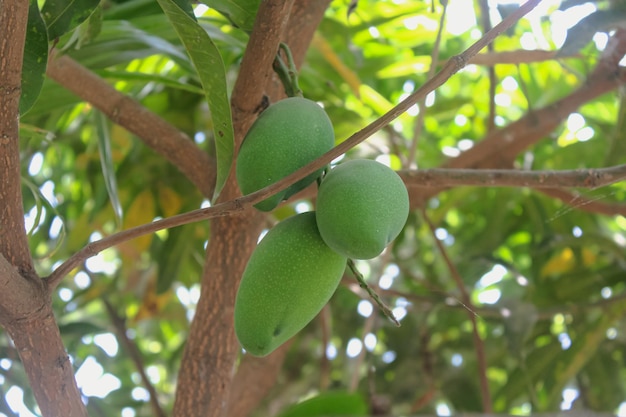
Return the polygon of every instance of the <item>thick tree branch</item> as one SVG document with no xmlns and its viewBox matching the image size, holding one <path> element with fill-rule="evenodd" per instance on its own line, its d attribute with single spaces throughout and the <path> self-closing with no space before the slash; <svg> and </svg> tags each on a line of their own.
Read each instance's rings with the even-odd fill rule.
<svg viewBox="0 0 626 417">
<path fill-rule="evenodd" d="M 27 375 L 35 397 L 44 417 L 66 416 L 71 417 L 86 417 L 87 414 L 75 381 L 72 366 L 65 351 L 57 324 L 54 318 L 49 295 L 41 280 L 35 275 L 21 276 L 15 268 L 0 253 L 0 294 L 6 295 L 0 298 L 0 321 L 12 339 Z"/>
<path fill-rule="evenodd" d="M 469 62 L 471 64 L 486 66 L 493 66 L 501 64 L 511 64 L 515 65 L 532 63 L 537 62 L 542 62 L 555 59 L 558 51 L 534 50 L 515 50 L 513 51 L 490 52 L 478 54 L 472 58 Z"/>
<path fill-rule="evenodd" d="M 602 58 L 586 83 L 570 95 L 542 109 L 530 112 L 524 117 L 504 128 L 492 132 L 484 139 L 473 147 L 456 158 L 451 159 L 441 167 L 448 168 L 488 168 L 509 167 L 514 158 L 522 151 L 545 137 L 559 125 L 566 118 L 583 104 L 601 95 L 613 90 L 618 86 L 626 81 L 626 72 L 618 67 L 618 62 L 626 53 L 626 31 L 618 31 L 612 38 Z"/>
<path fill-rule="evenodd" d="M 11 264 L 16 266 L 26 274 L 34 270 L 25 229 L 21 184 L 19 144 L 19 104 L 21 93 L 21 75 L 29 5 L 27 0 L 0 0 L 0 202 L 0 252 Z"/>
<path fill-rule="evenodd" d="M 283 32 L 287 22 L 293 1 L 275 2 L 271 1 L 262 4 L 259 10 L 253 31 L 244 54 L 239 75 L 233 89 L 231 103 L 237 148 L 261 108 L 268 83 L 273 74 L 272 65 L 278 50 L 278 46 L 283 36 Z"/>
<path fill-rule="evenodd" d="M 274 385 L 280 373 L 281 366 L 292 343 L 287 342 L 269 355 L 262 358 L 246 355 L 243 357 L 233 380 L 228 403 L 228 417 L 247 417 L 266 396 Z"/>
<path fill-rule="evenodd" d="M 626 71 L 620 71 L 616 77 L 612 75 L 601 78 L 594 78 L 570 95 L 544 108 L 529 113 L 517 121 L 504 128 L 494 131 L 468 151 L 442 165 L 443 168 L 488 168 L 509 167 L 512 161 L 520 152 L 544 138 L 569 116 L 573 112 L 583 104 L 614 89 L 620 84 L 626 82 Z"/>
<path fill-rule="evenodd" d="M 215 186 L 216 168 L 215 161 L 202 150 L 185 134 L 154 113 L 150 111 L 134 100 L 118 91 L 98 76 L 66 55 L 60 55 L 53 51 L 50 55 L 46 75 L 82 99 L 102 111 L 110 120 L 126 129 L 141 139 L 145 144 L 164 157 L 175 166 L 207 197 L 211 197 Z"/>
<path fill-rule="evenodd" d="M 606 186 L 618 182 L 626 180 L 626 164 L 612 167 L 595 169 L 591 168 L 585 169 L 550 171 L 535 171 L 472 169 L 449 169 L 441 168 L 417 170 L 403 170 L 398 172 L 408 188 L 435 188 L 457 186 L 506 187 L 524 187 L 540 189 L 557 188 L 584 188 L 593 189 Z"/>
<path fill-rule="evenodd" d="M 263 224 L 263 215 L 252 208 L 243 215 L 216 219 L 211 222 L 211 233 L 202 280 L 202 291 L 183 356 L 177 386 L 173 415 L 183 417 L 207 416 L 218 417 L 226 414 L 234 366 L 240 347 L 234 333 L 233 318 L 234 301 L 238 284 L 248 259 L 254 248 Z M 264 90 L 272 72 L 272 65 L 293 1 L 275 0 L 266 0 L 260 3 L 255 22 L 242 62 L 242 66 L 231 97 L 231 104 L 235 136 L 235 148 L 237 148 L 255 117 L 257 109 L 263 101 Z M 232 170 L 218 201 L 226 201 L 241 196 Z"/>
<path fill-rule="evenodd" d="M 278 378 L 287 352 L 291 343 L 286 343 L 266 358 L 257 358 L 247 355 L 242 358 L 232 383 L 232 387 L 228 402 L 228 417 L 245 417 L 256 408 L 275 384 Z M 287 25 L 284 31 L 283 41 L 289 45 L 297 68 L 301 67 L 310 44 L 331 0 L 298 0 L 293 4 Z M 275 73 L 271 75 L 267 88 L 267 94 L 272 100 L 276 100 L 284 95 L 283 87 Z"/>
</svg>

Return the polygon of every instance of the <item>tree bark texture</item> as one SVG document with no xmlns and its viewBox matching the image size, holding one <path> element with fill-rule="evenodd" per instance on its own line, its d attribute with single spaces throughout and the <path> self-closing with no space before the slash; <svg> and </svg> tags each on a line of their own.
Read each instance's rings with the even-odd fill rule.
<svg viewBox="0 0 626 417">
<path fill-rule="evenodd" d="M 9 262 L 20 270 L 26 273 L 33 271 L 33 267 L 25 231 L 24 215 L 21 188 L 19 145 L 19 104 L 21 93 L 21 74 L 29 5 L 28 0 L 0 0 L 0 193 L 2 204 L 0 204 L 0 252 Z"/>
<path fill-rule="evenodd" d="M 21 93 L 21 75 L 29 5 L 28 0 L 0 0 L 0 229 L 0 322 L 12 339 L 27 375 L 35 397 L 44 417 L 83 417 L 87 414 L 75 381 L 72 367 L 65 349 L 53 314 L 49 291 L 34 271 L 25 228 L 21 184 L 19 141 L 19 105 Z"/>
<path fill-rule="evenodd" d="M 141 139 L 144 143 L 179 169 L 200 191 L 205 197 L 212 197 L 216 177 L 215 160 L 202 151 L 188 136 L 154 113 L 142 106 L 138 102 L 116 90 L 101 78 L 66 55 L 60 56 L 51 52 L 47 69 L 47 76 L 104 113 L 113 122 L 123 127 Z"/>
<path fill-rule="evenodd" d="M 286 343 L 270 355 L 262 358 L 257 358 L 247 355 L 242 358 L 233 381 L 228 404 L 228 417 L 244 417 L 250 414 L 262 401 L 276 383 L 290 343 Z M 331 0 L 300 0 L 293 3 L 282 41 L 288 44 L 291 50 L 296 66 L 300 69 L 315 32 L 323 18 L 325 12 Z M 273 102 L 284 96 L 283 86 L 275 75 L 268 80 L 267 94 Z"/>
<path fill-rule="evenodd" d="M 36 276 L 24 278 L 0 255 L 0 285 L 10 302 L 3 302 L 0 308 L 2 313 L 2 323 L 13 341 L 29 380 L 31 388 L 44 417 L 86 417 L 87 413 L 75 381 L 72 365 L 63 345 L 59 329 L 53 314 L 50 296 L 42 281 Z"/>
<path fill-rule="evenodd" d="M 211 223 L 211 235 L 207 249 L 206 262 L 202 280 L 202 291 L 183 356 L 179 374 L 173 415 L 181 417 L 219 417 L 226 414 L 230 388 L 240 347 L 234 333 L 233 322 L 234 303 L 238 284 L 264 223 L 265 216 L 254 209 L 248 209 L 242 215 L 213 219 Z M 252 33 L 243 58 L 241 69 L 232 94 L 231 103 L 235 135 L 236 150 L 254 120 L 265 93 L 265 87 L 272 74 L 272 63 L 284 30 L 293 1 L 267 0 L 261 3 Z M 226 201 L 241 196 L 231 168 L 231 173 L 220 195 L 219 201 Z"/>
</svg>

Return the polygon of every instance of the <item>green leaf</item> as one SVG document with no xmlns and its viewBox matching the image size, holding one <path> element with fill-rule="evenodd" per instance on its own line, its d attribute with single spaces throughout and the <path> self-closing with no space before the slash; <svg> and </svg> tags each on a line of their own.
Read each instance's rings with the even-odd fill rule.
<svg viewBox="0 0 626 417">
<path fill-rule="evenodd" d="M 156 290 L 157 294 L 162 294 L 169 290 L 176 279 L 180 279 L 180 273 L 187 261 L 188 257 L 193 241 L 189 239 L 189 228 L 183 227 L 170 229 L 168 238 L 161 251 L 161 256 L 158 257 L 158 266 L 157 286 Z"/>
<path fill-rule="evenodd" d="M 108 121 L 100 111 L 94 110 L 95 120 L 95 125 L 97 132 L 98 146 L 105 185 L 115 214 L 116 221 L 118 225 L 122 225 L 122 207 L 120 202 L 111 147 L 111 141 Z"/>
<path fill-rule="evenodd" d="M 176 31 L 187 51 L 197 71 L 206 96 L 213 121 L 213 128 L 216 144 L 217 166 L 217 176 L 214 199 L 218 196 L 227 178 L 233 159 L 234 137 L 230 106 L 227 90 L 226 75 L 222 58 L 218 49 L 206 32 L 195 20 L 191 18 L 171 0 L 158 0 L 165 13 Z"/>
<path fill-rule="evenodd" d="M 102 333 L 107 331 L 107 329 L 101 326 L 95 324 L 91 322 L 83 321 L 77 321 L 59 325 L 59 329 L 62 335 L 78 335 L 85 336 L 83 335 Z"/>
<path fill-rule="evenodd" d="M 281 417 L 314 417 L 337 416 L 362 416 L 369 415 L 368 406 L 361 395 L 357 394 L 342 392 L 326 392 L 297 404 L 291 407 L 278 416 Z"/>
<path fill-rule="evenodd" d="M 235 26 L 247 32 L 251 32 L 260 2 L 260 0 L 202 0 L 203 3 L 213 8 L 222 14 Z"/>
<path fill-rule="evenodd" d="M 21 115 L 25 114 L 33 105 L 39 96 L 45 77 L 48 55 L 48 38 L 45 24 L 40 14 L 36 0 L 30 0 L 27 29 L 23 61 L 22 74 L 22 94 L 20 98 L 19 110 Z"/>
<path fill-rule="evenodd" d="M 50 39 L 55 39 L 71 31 L 77 27 L 91 15 L 100 3 L 100 0 L 47 0 L 42 9 L 42 15 L 48 29 L 48 35 Z"/>
<path fill-rule="evenodd" d="M 68 48 L 80 49 L 83 45 L 88 43 L 95 39 L 99 34 L 102 28 L 103 16 L 103 12 L 102 7 L 99 6 L 89 17 L 89 18 L 79 25 L 73 33 L 71 37 L 63 47 L 64 51 L 70 49 Z"/>
<path fill-rule="evenodd" d="M 169 77 L 156 74 L 148 74 L 136 72 L 105 70 L 100 71 L 94 71 L 99 75 L 104 78 L 112 80 L 137 81 L 146 83 L 151 82 L 157 82 L 165 86 L 189 92 L 200 95 L 204 94 L 203 89 L 191 84 Z"/>
<path fill-rule="evenodd" d="M 191 18 L 196 21 L 197 21 L 197 19 L 194 13 L 193 7 L 190 1 L 188 0 L 172 0 L 175 4 Z"/>
</svg>

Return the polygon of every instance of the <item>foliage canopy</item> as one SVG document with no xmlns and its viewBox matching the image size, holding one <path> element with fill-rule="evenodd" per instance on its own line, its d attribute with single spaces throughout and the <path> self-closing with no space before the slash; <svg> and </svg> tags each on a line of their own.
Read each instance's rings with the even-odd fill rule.
<svg viewBox="0 0 626 417">
<path fill-rule="evenodd" d="M 215 398 L 261 386 L 268 390 L 252 403 L 249 416 L 317 415 L 380 412 L 396 415 L 466 412 L 533 413 L 573 408 L 626 413 L 626 374 L 626 158 L 624 69 L 618 64 L 626 52 L 626 31 L 620 27 L 626 17 L 618 2 L 545 1 L 503 33 L 441 86 L 332 163 L 358 158 L 377 159 L 400 173 L 410 194 L 411 213 L 402 233 L 381 256 L 355 266 L 402 323 L 398 328 L 382 314 L 348 271 L 328 307 L 271 361 L 251 364 L 243 352 L 226 353 L 219 372 L 229 376 L 235 360 L 243 377 L 222 383 L 231 387 L 214 395 L 210 412 L 220 416 Z M 89 243 L 137 226 L 234 199 L 239 194 L 228 178 L 240 139 L 262 103 L 247 98 L 238 88 L 255 33 L 281 27 L 258 0 L 205 0 L 197 4 L 182 0 L 31 1 L 24 52 L 19 132 L 21 178 L 1 179 L 21 182 L 28 243 L 38 277 L 47 277 Z M 225 216 L 243 230 L 232 239 L 249 240 L 248 252 L 216 252 L 229 236 L 223 223 L 203 220 L 135 237 L 79 262 L 52 293 L 53 310 L 90 416 L 181 415 L 179 369 L 204 358 L 198 349 L 185 346 L 201 337 L 192 319 L 232 338 L 232 294 L 259 232 L 296 213 L 314 208 L 316 187 L 310 187 L 264 217 L 249 206 Z M 459 0 L 446 2 L 345 0 L 329 3 L 308 48 L 293 47 L 304 58 L 298 78 L 305 97 L 322 104 L 333 123 L 337 146 L 407 98 L 517 7 Z M 16 416 L 17 392 L 24 390 L 23 406 L 34 412 L 37 405 L 16 347 L 5 332 L 0 343 L 0 413 Z M 530 178 L 526 188 L 502 183 L 499 168 L 515 174 L 580 169 L 579 181 L 567 187 Z M 619 176 L 600 187 L 590 190 L 591 169 L 622 166 Z M 457 168 L 484 170 L 483 180 L 467 179 L 464 186 L 455 181 Z M 222 309 L 216 317 L 194 316 L 202 297 Z M 258 90 L 274 101 L 280 98 L 276 76 Z M 296 0 L 290 8 L 294 22 L 313 2 Z M 431 168 L 447 168 L 433 172 L 431 187 L 413 176 Z M 291 405 L 321 394 L 294 412 Z M 229 258 L 241 260 L 233 270 L 224 269 Z M 210 281 L 217 267 L 228 277 Z M 240 413 L 231 397 L 228 416 Z M 277 45 L 265 53 L 271 65 Z M 151 122 L 157 117 L 168 129 Z"/>
</svg>

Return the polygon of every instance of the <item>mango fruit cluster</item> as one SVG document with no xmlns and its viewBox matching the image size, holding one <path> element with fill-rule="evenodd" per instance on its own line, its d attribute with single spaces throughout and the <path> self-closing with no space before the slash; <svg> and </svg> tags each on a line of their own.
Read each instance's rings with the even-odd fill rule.
<svg viewBox="0 0 626 417">
<path fill-rule="evenodd" d="M 408 217 L 409 207 L 408 193 L 400 177 L 387 166 L 371 160 L 352 160 L 333 167 L 323 178 L 319 186 L 315 211 L 298 214 L 280 222 L 265 235 L 253 252 L 244 271 L 235 302 L 234 325 L 236 334 L 243 348 L 252 355 L 265 356 L 277 348 L 307 325 L 330 299 L 341 281 L 348 259 L 368 259 L 378 256 L 401 231 Z M 289 98 L 272 105 L 260 115 L 244 139 L 237 159 L 236 176 L 242 192 L 248 194 L 276 182 L 314 160 L 332 148 L 334 141 L 332 125 L 323 109 L 313 102 L 302 98 Z M 254 206 L 263 211 L 270 211 L 282 201 L 316 181 L 322 173 L 321 169 L 281 192 L 270 197 Z"/>
</svg>

